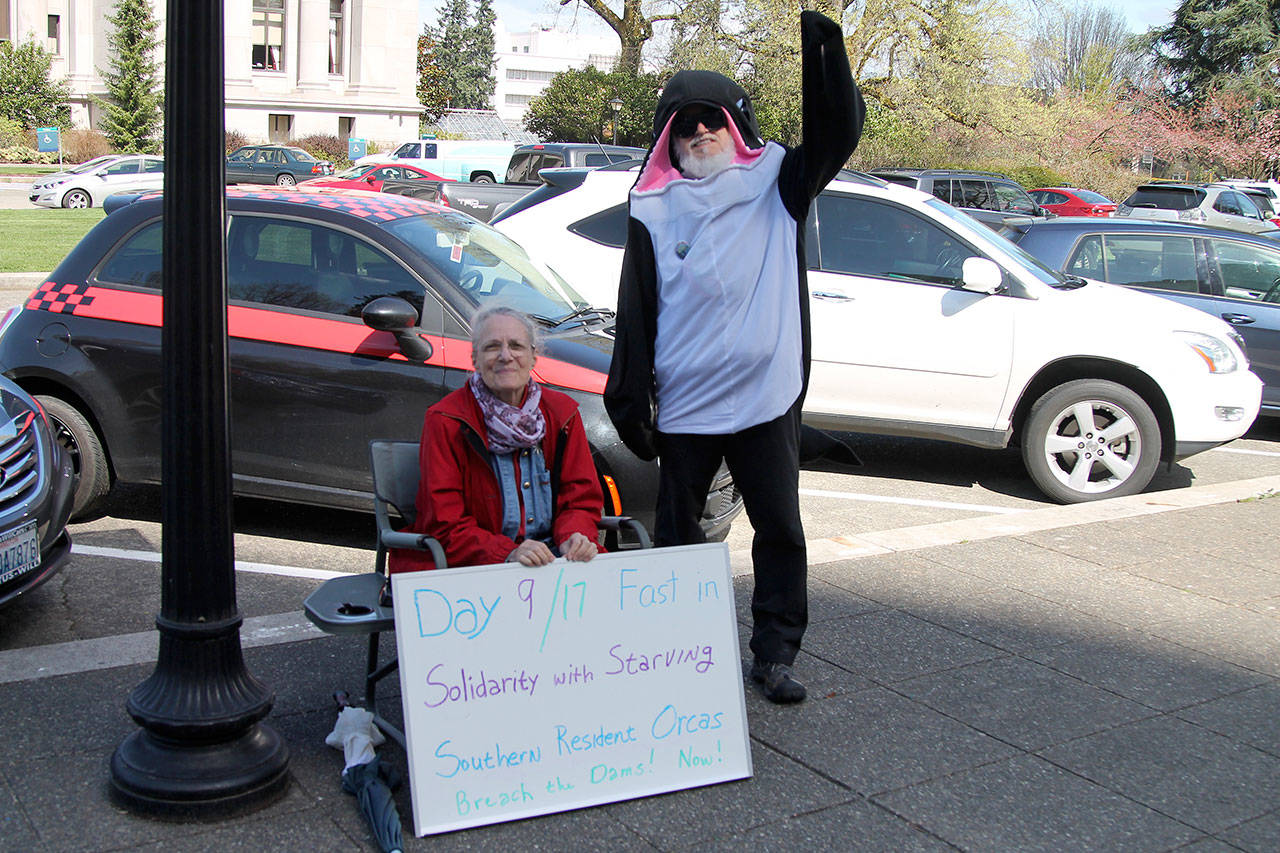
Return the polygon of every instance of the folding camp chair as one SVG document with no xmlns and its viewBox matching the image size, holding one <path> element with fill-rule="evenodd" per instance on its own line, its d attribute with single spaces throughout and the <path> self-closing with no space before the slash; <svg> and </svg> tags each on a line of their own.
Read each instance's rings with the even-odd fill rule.
<svg viewBox="0 0 1280 853">
<path fill-rule="evenodd" d="M 379 664 L 379 638 L 382 633 L 395 630 L 387 562 L 388 549 L 395 548 L 429 552 L 437 569 L 447 568 L 444 552 L 438 541 L 427 535 L 400 531 L 414 524 L 420 476 L 419 447 L 418 442 L 375 440 L 370 442 L 370 452 L 377 537 L 375 568 L 371 572 L 334 578 L 324 582 L 304 600 L 304 610 L 309 620 L 324 632 L 337 635 L 367 634 L 369 638 L 364 679 L 364 707 L 374 714 L 374 722 L 384 734 L 404 748 L 404 733 L 377 714 L 376 691 L 378 682 L 398 669 L 398 659 L 394 656 Z M 624 530 L 629 537 L 624 548 L 650 548 L 651 542 L 643 525 L 631 517 L 609 516 L 601 519 L 599 527 L 619 539 Z"/>
</svg>

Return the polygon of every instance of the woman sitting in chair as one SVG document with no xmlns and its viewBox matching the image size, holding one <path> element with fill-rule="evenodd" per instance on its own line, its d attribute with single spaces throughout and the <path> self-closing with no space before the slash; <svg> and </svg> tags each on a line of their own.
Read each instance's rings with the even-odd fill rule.
<svg viewBox="0 0 1280 853">
<path fill-rule="evenodd" d="M 504 305 L 481 308 L 473 320 L 472 359 L 475 370 L 466 385 L 443 398 L 426 412 L 420 448 L 421 478 L 414 531 L 435 537 L 443 547 L 449 566 L 483 565 L 517 561 L 527 566 L 545 566 L 558 556 L 585 562 L 599 553 L 596 537 L 603 497 L 576 403 L 568 395 L 541 387 L 530 378 L 536 359 L 537 335 L 531 318 Z M 434 568 L 427 554 L 393 549 L 389 567 L 392 572 Z"/>
</svg>

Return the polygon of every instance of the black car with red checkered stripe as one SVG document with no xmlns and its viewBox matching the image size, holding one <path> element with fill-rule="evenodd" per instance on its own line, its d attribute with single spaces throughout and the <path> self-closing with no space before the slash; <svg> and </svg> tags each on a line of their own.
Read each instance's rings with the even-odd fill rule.
<svg viewBox="0 0 1280 853">
<path fill-rule="evenodd" d="M 465 214 L 420 200 L 382 193 L 227 189 L 228 335 L 232 462 L 236 494 L 364 510 L 372 505 L 367 445 L 374 438 L 418 440 L 425 408 L 462 385 L 471 369 L 469 317 L 491 299 L 527 312 L 546 328 L 534 378 L 569 394 L 578 402 L 606 497 L 605 511 L 651 522 L 657 483 L 656 464 L 640 461 L 622 446 L 603 408 L 602 395 L 612 347 L 612 313 L 591 308 L 553 270 L 533 260 L 510 239 Z M 162 291 L 182 283 L 161 281 L 161 201 L 157 193 L 122 205 L 94 228 L 23 305 L 0 321 L 0 370 L 37 398 L 73 455 L 79 475 L 73 518 L 93 517 L 115 482 L 156 483 L 160 476 Z M 709 536 L 722 537 L 742 505 L 724 471 L 709 496 L 705 523 Z"/>
</svg>

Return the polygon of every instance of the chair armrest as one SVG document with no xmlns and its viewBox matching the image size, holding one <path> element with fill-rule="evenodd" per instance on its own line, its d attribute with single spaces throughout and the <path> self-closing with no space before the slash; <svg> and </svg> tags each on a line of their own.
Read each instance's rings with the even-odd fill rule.
<svg viewBox="0 0 1280 853">
<path fill-rule="evenodd" d="M 644 526 L 634 518 L 626 516 L 603 516 L 597 523 L 597 528 L 618 533 L 625 529 L 635 536 L 639 548 L 646 549 L 653 547 L 648 534 Z"/>
<path fill-rule="evenodd" d="M 437 569 L 447 568 L 447 564 L 443 550 L 438 541 L 429 535 L 406 532 L 394 531 L 381 531 L 379 536 L 380 544 L 386 548 L 397 548 L 424 551 L 430 551 Z"/>
</svg>

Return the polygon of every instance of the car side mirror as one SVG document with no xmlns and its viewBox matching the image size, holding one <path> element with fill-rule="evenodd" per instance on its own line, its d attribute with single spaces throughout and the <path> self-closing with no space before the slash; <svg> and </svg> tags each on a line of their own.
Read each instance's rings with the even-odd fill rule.
<svg viewBox="0 0 1280 853">
<path fill-rule="evenodd" d="M 406 301 L 398 297 L 385 296 L 373 300 L 364 307 L 361 314 L 363 322 L 374 330 L 388 332 L 394 335 L 401 351 L 408 360 L 420 363 L 425 362 L 431 355 L 433 351 L 431 344 L 413 331 L 419 319 L 417 311 Z"/>
<path fill-rule="evenodd" d="M 378 179 L 373 175 L 371 174 L 365 177 L 366 182 L 371 185 Z"/>
<path fill-rule="evenodd" d="M 966 290 L 990 295 L 1000 292 L 1003 288 L 1003 273 L 1000 267 L 992 260 L 980 257 L 970 257 L 964 260 L 962 267 L 962 288 Z"/>
</svg>

